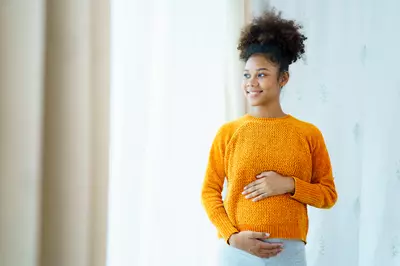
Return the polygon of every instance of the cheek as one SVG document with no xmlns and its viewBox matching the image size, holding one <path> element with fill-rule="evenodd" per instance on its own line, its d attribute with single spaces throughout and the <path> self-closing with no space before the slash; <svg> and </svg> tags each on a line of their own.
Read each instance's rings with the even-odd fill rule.
<svg viewBox="0 0 400 266">
<path fill-rule="evenodd" d="M 278 82 L 270 79 L 264 79 L 260 81 L 260 86 L 267 90 L 272 91 L 277 90 L 275 89 L 279 89 L 279 85 Z"/>
<path fill-rule="evenodd" d="M 246 82 L 247 81 L 243 80 L 241 86 L 241 87 L 244 91 L 246 88 Z"/>
</svg>

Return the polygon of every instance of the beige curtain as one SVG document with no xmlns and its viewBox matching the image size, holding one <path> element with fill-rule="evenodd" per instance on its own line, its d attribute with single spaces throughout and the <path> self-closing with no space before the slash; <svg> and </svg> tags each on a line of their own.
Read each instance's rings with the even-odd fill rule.
<svg viewBox="0 0 400 266">
<path fill-rule="evenodd" d="M 109 0 L 29 0 L 0 0 L 0 266 L 68 266 L 105 265 L 108 166 L 109 96 Z"/>
</svg>

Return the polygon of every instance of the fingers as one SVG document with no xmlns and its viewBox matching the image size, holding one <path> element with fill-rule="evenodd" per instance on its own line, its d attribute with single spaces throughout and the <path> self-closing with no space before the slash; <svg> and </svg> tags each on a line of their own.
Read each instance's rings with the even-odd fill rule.
<svg viewBox="0 0 400 266">
<path fill-rule="evenodd" d="M 251 187 L 250 187 L 246 189 L 241 193 L 244 195 L 249 194 L 258 190 L 262 188 L 258 186 L 253 186 Z"/>
<path fill-rule="evenodd" d="M 265 192 L 266 188 L 265 179 L 261 178 L 251 183 L 245 187 L 243 192 L 242 193 L 242 194 L 247 196 L 244 197 L 247 199 L 252 199 L 253 202 L 256 202 L 265 198 L 272 195 L 269 195 L 266 190 Z M 265 172 L 261 174 L 259 175 L 267 175 L 271 172 Z"/>
<path fill-rule="evenodd" d="M 279 249 L 283 249 L 283 243 L 269 243 L 264 242 L 260 243 L 260 249 L 264 250 L 268 250 L 271 251 Z"/>
<path fill-rule="evenodd" d="M 262 243 L 258 243 L 254 249 L 252 253 L 257 256 L 263 258 L 269 258 L 277 255 L 283 251 L 283 244 L 281 243 L 267 243 L 260 241 Z"/>
<path fill-rule="evenodd" d="M 249 199 L 253 199 L 254 202 L 255 200 L 254 198 L 260 197 L 262 195 L 267 193 L 263 192 L 261 189 L 256 191 L 252 193 L 251 193 L 244 198 Z"/>
<path fill-rule="evenodd" d="M 266 171 L 268 172 L 263 172 L 260 174 L 255 177 L 257 178 L 261 178 L 266 177 L 274 171 Z"/>
<path fill-rule="evenodd" d="M 283 249 L 277 249 L 275 250 L 270 250 L 264 251 L 266 250 L 259 250 L 258 252 L 254 252 L 256 253 L 256 256 L 263 258 L 268 258 L 276 256 L 283 251 L 281 250 Z"/>
<path fill-rule="evenodd" d="M 251 236 L 249 237 L 252 239 L 268 239 L 270 235 L 269 233 L 256 232 L 252 232 Z"/>
<path fill-rule="evenodd" d="M 241 193 L 244 195 L 246 195 L 245 198 L 248 199 L 254 199 L 251 201 L 255 202 L 261 200 L 270 196 L 269 193 L 266 192 L 264 187 L 259 187 L 255 186 L 253 187 L 248 189 Z"/>
<path fill-rule="evenodd" d="M 255 202 L 256 202 L 263 199 L 268 197 L 268 194 L 267 193 L 263 193 L 259 195 L 252 200 Z"/>
<path fill-rule="evenodd" d="M 244 190 L 246 190 L 252 187 L 257 186 L 257 185 L 262 183 L 264 181 L 261 179 L 259 179 L 251 183 L 244 187 Z"/>
</svg>

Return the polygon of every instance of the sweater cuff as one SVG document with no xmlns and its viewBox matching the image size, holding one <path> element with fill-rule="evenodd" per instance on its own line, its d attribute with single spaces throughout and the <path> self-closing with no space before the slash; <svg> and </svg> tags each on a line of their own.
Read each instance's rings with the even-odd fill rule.
<svg viewBox="0 0 400 266">
<path fill-rule="evenodd" d="M 293 195 L 291 197 L 296 200 L 303 203 L 310 205 L 314 205 L 312 206 L 318 205 L 319 201 L 320 201 L 318 193 L 316 190 L 316 186 L 315 185 L 295 177 L 293 177 L 293 178 L 295 182 L 295 191 Z"/>
<path fill-rule="evenodd" d="M 217 228 L 219 232 L 219 234 L 223 237 L 227 244 L 229 238 L 232 234 L 240 232 L 237 230 L 226 216 L 221 216 L 223 215 L 219 216 L 218 216 L 213 219 L 216 225 L 217 224 L 218 225 Z"/>
</svg>

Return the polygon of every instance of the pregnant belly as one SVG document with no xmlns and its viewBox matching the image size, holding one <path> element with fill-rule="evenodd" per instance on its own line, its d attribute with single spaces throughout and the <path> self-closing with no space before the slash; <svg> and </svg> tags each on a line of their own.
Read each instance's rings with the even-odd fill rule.
<svg viewBox="0 0 400 266">
<path fill-rule="evenodd" d="M 307 209 L 305 205 L 293 199 L 288 195 L 281 195 L 267 198 L 257 202 L 240 197 L 236 203 L 229 201 L 229 198 L 225 203 L 225 207 L 228 213 L 235 213 L 234 217 L 237 225 L 273 225 L 284 224 L 303 223 L 307 217 Z"/>
</svg>

